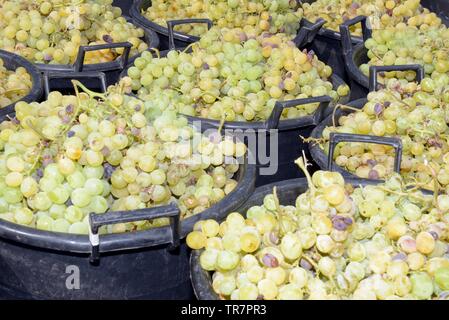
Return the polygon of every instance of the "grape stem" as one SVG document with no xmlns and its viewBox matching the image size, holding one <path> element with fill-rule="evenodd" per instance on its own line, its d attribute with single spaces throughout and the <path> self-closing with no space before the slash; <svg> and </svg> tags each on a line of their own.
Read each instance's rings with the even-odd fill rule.
<svg viewBox="0 0 449 320">
<path fill-rule="evenodd" d="M 276 214 L 278 219 L 280 219 L 281 208 L 280 205 L 279 199 L 277 193 L 277 186 L 273 187 L 273 196 L 275 204 L 276 210 Z"/>
<path fill-rule="evenodd" d="M 317 274 L 317 278 L 319 276 L 320 272 L 319 268 L 315 261 L 310 257 L 306 255 L 303 255 L 302 258 L 303 258 L 312 265 L 315 270 Z"/>
<path fill-rule="evenodd" d="M 12 88 L 14 89 L 9 89 L 3 92 L 3 94 L 7 95 L 7 94 L 15 92 L 22 92 L 26 91 L 26 89 L 16 88 Z"/>
<path fill-rule="evenodd" d="M 226 116 L 226 112 L 224 112 L 221 117 L 221 118 L 218 129 L 217 128 L 218 134 L 222 135 L 221 134 L 221 132 L 223 128 L 225 122 Z"/>
<path fill-rule="evenodd" d="M 376 50 L 371 50 L 371 51 L 375 57 L 379 59 L 379 60 L 383 60 L 382 59 L 375 51 Z"/>
<path fill-rule="evenodd" d="M 27 176 L 28 176 L 33 172 L 40 160 L 43 152 L 44 147 L 41 143 L 38 150 L 40 150 L 39 151 L 38 155 L 37 155 L 35 160 L 30 168 L 27 172 Z"/>
<path fill-rule="evenodd" d="M 307 138 L 301 135 L 300 134 L 300 138 L 304 141 L 302 142 L 309 143 L 314 143 L 320 145 L 324 144 L 324 143 L 328 141 L 324 138 L 315 138 L 311 137 Z"/>
<path fill-rule="evenodd" d="M 27 119 L 27 121 L 26 122 L 30 129 L 32 130 L 44 140 L 53 140 L 51 139 L 46 137 L 40 130 L 35 127 L 31 121 L 31 119 Z"/>
<path fill-rule="evenodd" d="M 160 51 L 156 48 L 149 48 L 148 50 L 154 51 L 156 54 L 158 59 L 160 59 Z"/>
<path fill-rule="evenodd" d="M 78 88 L 80 88 L 92 98 L 97 97 L 101 98 L 105 100 L 106 100 L 106 98 L 104 94 L 98 93 L 91 90 L 85 87 L 80 81 L 76 80 L 72 80 L 72 85 L 73 83 L 75 91 L 78 99 L 80 102 L 79 96 L 79 92 Z"/>
<path fill-rule="evenodd" d="M 72 81 L 78 101 L 78 105 L 81 106 L 81 101 L 78 88 L 81 88 L 84 92 L 88 94 L 91 99 L 95 98 L 96 97 L 103 99 L 103 100 L 110 108 L 114 109 L 117 113 L 125 118 L 128 126 L 132 127 L 132 126 L 129 120 L 129 116 L 126 109 L 122 110 L 117 107 L 111 103 L 109 103 L 107 99 L 105 94 L 98 93 L 91 90 L 85 87 L 82 83 L 77 80 L 72 80 Z M 73 121 L 76 117 L 78 113 L 78 109 L 77 111 L 76 109 L 72 117 L 72 121 L 70 121 L 71 124 Z"/>
<path fill-rule="evenodd" d="M 333 126 L 336 127 L 336 123 L 335 116 L 337 110 L 340 109 L 344 109 L 351 110 L 356 112 L 360 111 L 360 109 L 348 106 L 341 104 L 337 104 L 334 108 L 332 115 Z"/>
<path fill-rule="evenodd" d="M 387 188 L 380 185 L 377 187 L 382 190 L 391 194 L 394 194 L 400 196 L 409 197 L 417 199 L 423 201 L 425 201 L 425 198 L 421 197 L 411 193 L 407 192 L 401 192 L 392 190 Z"/>
<path fill-rule="evenodd" d="M 426 167 L 427 166 L 428 167 L 433 179 L 432 179 L 434 184 L 433 197 L 433 203 L 436 207 L 437 204 L 437 201 L 440 188 L 440 185 L 437 178 L 437 174 L 433 167 L 429 165 L 428 161 L 424 161 Z"/>
<path fill-rule="evenodd" d="M 79 0 L 78 2 L 74 3 L 72 1 L 68 2 L 65 2 L 58 4 L 53 5 L 54 8 L 56 8 L 70 6 L 77 6 L 85 2 L 83 1 L 85 0 Z"/>
<path fill-rule="evenodd" d="M 307 160 L 306 156 L 304 151 L 302 151 L 302 157 L 298 158 L 295 162 L 303 172 L 304 173 L 307 180 L 309 189 L 312 197 L 316 194 L 316 189 L 313 183 L 312 178 L 310 174 L 307 169 L 307 167 L 311 165 Z"/>
<path fill-rule="evenodd" d="M 203 92 L 200 96 L 202 97 L 206 95 L 207 94 L 211 95 L 211 96 L 220 101 L 222 100 L 222 98 L 213 94 L 209 91 L 207 91 Z"/>
<path fill-rule="evenodd" d="M 190 44 L 184 48 L 184 49 L 180 52 L 185 53 L 191 48 L 197 44 L 198 43 L 194 42 Z"/>
<path fill-rule="evenodd" d="M 407 106 L 411 108 L 413 107 L 409 104 L 403 101 L 397 97 L 393 94 L 391 95 L 390 96 L 390 97 L 400 104 L 403 105 Z"/>
<path fill-rule="evenodd" d="M 436 133 L 429 130 L 419 129 L 413 128 L 411 128 L 409 129 L 417 133 L 426 134 L 433 135 L 431 136 L 436 135 L 434 134 Z"/>
</svg>

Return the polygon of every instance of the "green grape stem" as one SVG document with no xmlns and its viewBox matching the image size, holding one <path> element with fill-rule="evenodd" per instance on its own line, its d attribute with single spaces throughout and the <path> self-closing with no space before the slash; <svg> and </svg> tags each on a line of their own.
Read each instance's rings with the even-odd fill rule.
<svg viewBox="0 0 449 320">
<path fill-rule="evenodd" d="M 316 144 L 321 145 L 327 142 L 328 141 L 324 138 L 317 138 L 309 137 L 307 138 L 301 135 L 300 136 L 300 137 L 304 143 L 312 143 Z"/>
<path fill-rule="evenodd" d="M 38 135 L 44 140 L 52 140 L 44 135 L 39 129 L 35 127 L 33 123 L 32 124 L 31 119 L 27 119 L 26 124 L 27 122 L 28 127 Z"/>
<path fill-rule="evenodd" d="M 317 190 L 312 181 L 312 178 L 310 174 L 307 169 L 307 166 L 311 165 L 309 164 L 305 155 L 304 150 L 303 153 L 302 157 L 298 158 L 295 162 L 303 172 L 304 173 L 307 180 L 309 189 L 312 197 L 316 194 Z"/>
<path fill-rule="evenodd" d="M 396 195 L 402 197 L 409 197 L 414 198 L 421 201 L 425 202 L 426 200 L 425 198 L 418 196 L 409 192 L 401 192 L 392 190 L 380 185 L 379 184 L 378 188 L 388 193 Z"/>
<path fill-rule="evenodd" d="M 148 50 L 154 51 L 156 54 L 158 59 L 160 59 L 160 51 L 156 48 L 149 48 Z"/>
<path fill-rule="evenodd" d="M 273 196 L 275 204 L 276 210 L 276 215 L 279 220 L 280 218 L 281 209 L 279 199 L 277 193 L 277 186 L 273 187 Z"/>
<path fill-rule="evenodd" d="M 76 80 L 72 80 L 72 84 L 74 85 L 75 92 L 78 99 L 78 101 L 80 101 L 79 96 L 79 91 L 78 89 L 80 88 L 86 93 L 90 96 L 90 98 L 98 97 L 103 99 L 106 100 L 105 94 L 98 93 L 91 90 L 85 87 L 80 81 Z"/>
<path fill-rule="evenodd" d="M 400 104 L 404 106 L 404 105 L 409 107 L 412 108 L 412 106 L 405 102 L 400 99 L 393 94 L 389 96 L 391 97 L 389 98 L 391 98 Z"/>
<path fill-rule="evenodd" d="M 27 172 L 27 176 L 31 174 L 36 168 L 39 163 L 42 156 L 43 150 L 44 150 L 44 146 L 41 144 L 40 143 L 39 150 L 38 155 L 37 155 L 35 160 L 28 171 Z"/>
<path fill-rule="evenodd" d="M 226 116 L 226 112 L 224 112 L 221 117 L 221 118 L 218 129 L 217 130 L 218 134 L 222 135 L 221 134 L 221 132 L 223 128 L 225 122 Z"/>
<path fill-rule="evenodd" d="M 187 46 L 180 52 L 185 53 L 189 50 L 189 49 L 194 47 L 194 46 L 198 44 L 195 42 L 192 43 Z"/>
<path fill-rule="evenodd" d="M 84 0 L 78 0 L 78 1 L 74 3 L 73 1 L 64 2 L 62 3 L 53 5 L 54 8 L 64 7 L 71 6 L 78 6 L 83 3 L 84 3 Z"/>
<path fill-rule="evenodd" d="M 436 206 L 440 189 L 440 185 L 437 178 L 437 174 L 433 168 L 429 165 L 427 161 L 426 160 L 425 164 L 429 169 L 431 173 L 433 182 L 434 183 L 433 198 L 433 205 Z"/>
<path fill-rule="evenodd" d="M 26 91 L 26 89 L 20 88 L 12 88 L 14 89 L 9 89 L 2 93 L 6 95 L 7 95 L 7 94 L 16 92 L 21 93 Z"/>
<path fill-rule="evenodd" d="M 383 60 L 382 59 L 375 51 L 376 50 L 371 50 L 371 51 L 375 57 L 379 59 L 379 60 Z"/>
<path fill-rule="evenodd" d="M 336 120 L 335 118 L 336 112 L 338 109 L 347 110 L 351 110 L 356 112 L 360 111 L 360 109 L 344 105 L 340 104 L 337 104 L 334 108 L 332 115 L 333 125 L 335 128 L 336 126 Z"/>
<path fill-rule="evenodd" d="M 319 268 L 316 262 L 310 257 L 306 255 L 304 255 L 300 258 L 303 258 L 312 265 L 316 272 L 317 276 L 318 278 L 320 274 L 320 272 Z"/>
<path fill-rule="evenodd" d="M 125 118 L 126 122 L 129 127 L 133 127 L 129 119 L 130 115 L 128 114 L 128 110 L 125 109 L 127 108 L 121 109 L 115 106 L 107 100 L 106 95 L 101 93 L 95 92 L 85 87 L 82 83 L 77 80 L 72 80 L 72 81 L 78 101 L 78 105 L 80 106 L 82 105 L 79 93 L 79 88 L 80 88 L 92 99 L 96 97 L 100 98 L 104 101 L 102 102 L 105 103 L 116 112 L 116 113 Z M 75 119 L 78 113 L 79 112 L 74 112 L 72 119 Z M 88 108 L 89 111 L 92 111 L 92 108 Z M 73 121 L 69 122 L 72 123 Z"/>
</svg>

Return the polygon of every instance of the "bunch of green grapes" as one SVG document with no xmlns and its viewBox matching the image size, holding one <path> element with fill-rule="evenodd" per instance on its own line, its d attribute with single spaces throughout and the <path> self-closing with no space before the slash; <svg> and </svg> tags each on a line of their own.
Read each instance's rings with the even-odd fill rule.
<svg viewBox="0 0 449 320">
<path fill-rule="evenodd" d="M 362 0 L 355 2 L 351 0 L 342 0 L 338 1 L 330 0 L 318 0 L 311 3 L 303 3 L 302 7 L 304 12 L 304 17 L 312 21 L 322 18 L 326 20 L 325 27 L 335 31 L 339 31 L 339 26 L 346 21 L 361 15 L 367 16 L 372 29 L 377 30 L 382 30 L 389 26 L 394 26 L 400 23 L 408 23 L 417 26 L 421 25 L 425 28 L 429 26 L 437 26 L 441 24 L 441 20 L 436 15 L 420 5 L 420 0 Z M 361 36 L 363 32 L 359 24 L 351 28 L 355 35 Z"/>
<path fill-rule="evenodd" d="M 147 49 L 147 45 L 140 38 L 144 36 L 144 31 L 127 22 L 125 18 L 121 17 L 121 8 L 111 6 L 112 0 L 83 0 L 79 1 L 47 0 L 28 1 L 24 0 L 4 0 L 0 6 L 0 48 L 20 55 L 33 62 L 49 64 L 69 64 L 75 61 L 80 46 L 129 41 L 132 45 L 131 54 L 136 54 Z M 104 50 L 87 52 L 85 58 L 85 63 L 89 64 L 113 61 L 124 50 L 120 48 L 112 50 L 108 49 Z"/>
<path fill-rule="evenodd" d="M 244 144 L 216 135 L 212 138 L 201 134 L 188 124 L 187 119 L 167 110 L 158 117 L 150 118 L 145 115 L 146 107 L 140 100 L 120 93 L 118 89 L 107 94 L 94 93 L 84 88 L 85 93 L 79 93 L 75 96 L 64 96 L 57 92 L 51 92 L 47 100 L 41 103 L 17 102 L 16 107 L 16 116 L 0 124 L 0 219 L 44 230 L 84 234 L 88 233 L 88 215 L 93 212 L 99 214 L 109 211 L 134 210 L 177 202 L 183 218 L 199 213 L 221 200 L 235 188 L 238 182 L 233 178 L 239 167 L 238 159 L 247 152 Z M 166 218 L 153 221 L 119 224 L 103 228 L 102 232 L 120 232 L 145 229 L 167 223 Z"/>
<path fill-rule="evenodd" d="M 4 66 L 4 62 L 0 57 L 0 108 L 10 105 L 10 104 L 19 100 L 25 96 L 30 92 L 32 85 L 32 81 L 31 77 L 28 73 L 24 67 L 20 67 L 15 70 L 9 70 Z"/>
<path fill-rule="evenodd" d="M 388 27 L 383 30 L 375 30 L 372 34 L 372 38 L 368 39 L 365 43 L 368 53 L 369 62 L 360 66 L 361 71 L 368 76 L 370 65 L 384 65 L 388 66 L 392 65 L 415 64 L 423 65 L 426 74 L 432 78 L 437 86 L 442 87 L 446 86 L 449 82 L 448 76 L 449 68 L 448 47 L 449 29 L 443 25 L 417 28 L 413 25 L 399 24 L 393 27 Z M 387 77 L 394 77 L 395 72 L 387 73 Z"/>
<path fill-rule="evenodd" d="M 243 300 L 266 299 L 311 299 L 434 299 L 440 296 L 442 300 L 449 287 L 449 257 L 448 253 L 449 227 L 449 195 L 440 195 L 434 203 L 434 198 L 415 191 L 406 191 L 399 176 L 395 176 L 384 184 L 355 188 L 347 184 L 339 173 L 317 171 L 311 176 L 306 172 L 309 189 L 298 197 L 294 206 L 280 204 L 275 192 L 264 197 L 263 202 L 248 209 L 244 216 L 237 212 L 230 213 L 221 224 L 213 220 L 200 221 L 187 238 L 187 243 L 192 249 L 202 250 L 199 260 L 202 269 L 212 272 L 212 288 L 222 299 Z M 306 171 L 303 159 L 296 162 Z"/>
<path fill-rule="evenodd" d="M 327 152 L 330 132 L 346 133 L 379 136 L 401 137 L 403 147 L 401 167 L 401 173 L 407 182 L 434 190 L 438 181 L 437 189 L 449 189 L 449 146 L 448 142 L 449 132 L 447 121 L 449 114 L 449 90 L 441 94 L 433 92 L 430 78 L 425 78 L 420 86 L 415 83 L 401 83 L 392 79 L 388 88 L 375 92 L 371 92 L 368 96 L 368 101 L 361 109 L 339 118 L 338 123 L 327 127 L 323 131 L 323 139 L 320 146 Z M 365 143 L 339 143 L 336 148 L 334 158 L 337 165 L 350 172 L 362 178 L 384 179 L 393 172 L 394 162 L 394 148 L 385 145 Z M 342 110 L 349 107 L 341 106 Z"/>
<path fill-rule="evenodd" d="M 265 31 L 272 33 L 282 32 L 294 36 L 299 28 L 299 23 L 302 17 L 302 10 L 298 5 L 296 1 L 284 0 L 277 0 L 273 1 L 263 0 L 197 0 L 193 1 L 179 0 L 169 2 L 161 0 L 152 1 L 152 5 L 143 14 L 145 17 L 154 22 L 165 27 L 167 21 L 176 19 L 197 18 L 207 18 L 213 21 L 218 27 L 239 28 L 252 35 L 258 35 Z M 178 26 L 174 30 L 198 36 L 201 36 L 208 30 L 204 24 L 190 24 Z"/>
<path fill-rule="evenodd" d="M 154 58 L 150 52 L 144 52 L 127 72 L 132 81 L 132 90 L 136 91 L 141 99 L 148 101 L 154 100 L 158 108 L 172 108 L 189 115 L 212 119 L 220 119 L 224 118 L 228 121 L 257 121 L 267 119 L 271 113 L 276 101 L 329 95 L 336 100 L 348 94 L 350 88 L 343 84 L 335 91 L 330 80 L 332 69 L 317 59 L 313 52 L 302 51 L 280 34 L 275 35 L 265 34 L 255 38 L 247 39 L 246 34 L 236 29 L 226 29 L 212 28 L 199 42 L 191 45 L 192 53 L 171 51 L 164 58 Z M 285 109 L 283 118 L 295 118 L 313 113 L 317 107 L 316 103 Z M 160 96 L 165 96 L 167 104 L 161 105 Z"/>
</svg>

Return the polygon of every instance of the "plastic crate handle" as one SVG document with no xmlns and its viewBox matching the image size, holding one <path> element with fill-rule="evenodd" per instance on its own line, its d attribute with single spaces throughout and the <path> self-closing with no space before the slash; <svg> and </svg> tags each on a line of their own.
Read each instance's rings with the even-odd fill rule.
<svg viewBox="0 0 449 320">
<path fill-rule="evenodd" d="M 394 171 L 400 174 L 400 168 L 402 156 L 402 142 L 399 138 L 387 137 L 382 137 L 369 135 L 365 135 L 344 133 L 336 133 L 334 132 L 330 134 L 329 146 L 328 159 L 327 167 L 329 171 L 334 171 L 334 164 L 333 157 L 335 150 L 336 144 L 343 142 L 356 142 L 387 145 L 394 147 L 396 151 L 395 154 Z"/>
<path fill-rule="evenodd" d="M 207 24 L 208 30 L 213 26 L 213 22 L 209 19 L 205 18 L 200 18 L 202 19 L 187 19 L 173 20 L 167 21 L 168 34 L 169 42 L 169 50 L 173 50 L 176 48 L 174 40 L 174 27 L 177 25 L 190 24 L 199 23 L 203 23 Z"/>
<path fill-rule="evenodd" d="M 382 72 L 399 71 L 416 71 L 416 79 L 419 84 L 424 77 L 424 69 L 422 65 L 416 64 L 411 65 L 401 65 L 395 66 L 397 65 L 387 66 L 370 66 L 369 73 L 369 92 L 376 91 L 378 86 L 378 73 Z"/>
<path fill-rule="evenodd" d="M 359 16 L 352 19 L 348 20 L 341 25 L 340 26 L 340 30 L 343 52 L 345 55 L 353 51 L 353 47 L 351 37 L 350 27 L 357 24 L 357 23 L 361 23 L 362 27 L 363 40 L 365 41 L 371 37 L 371 30 L 367 24 L 367 16 Z"/>
<path fill-rule="evenodd" d="M 79 72 L 83 71 L 84 67 L 84 60 L 86 52 L 101 50 L 109 49 L 124 48 L 124 50 L 121 56 L 121 59 L 116 59 L 114 62 L 120 70 L 124 69 L 128 65 L 129 56 L 132 45 L 130 42 L 119 42 L 117 43 L 110 43 L 95 45 L 84 46 L 80 46 L 77 57 L 73 66 L 74 72 Z"/>
<path fill-rule="evenodd" d="M 311 43 L 315 38 L 318 33 L 324 25 L 326 22 L 324 19 L 320 18 L 314 23 L 307 23 L 305 19 L 301 20 L 300 28 L 297 34 L 293 40 L 292 40 L 298 48 L 302 48 Z"/>
<path fill-rule="evenodd" d="M 172 203 L 166 206 L 162 206 L 129 211 L 118 211 L 101 214 L 90 213 L 89 218 L 90 227 L 89 232 L 89 237 L 92 247 L 90 259 L 90 262 L 94 264 L 98 262 L 100 253 L 99 249 L 100 245 L 100 240 L 98 232 L 101 226 L 109 225 L 119 223 L 123 223 L 147 220 L 151 220 L 159 218 L 169 218 L 172 235 L 170 250 L 178 247 L 180 243 L 179 225 L 180 219 L 180 210 L 176 204 Z"/>
<path fill-rule="evenodd" d="M 87 79 L 98 78 L 100 83 L 101 89 L 103 93 L 107 91 L 106 80 L 106 75 L 102 72 L 72 72 L 68 73 L 64 72 L 45 72 L 43 76 L 44 82 L 44 88 L 46 97 L 48 98 L 48 96 L 51 91 L 50 81 L 53 79 Z"/>
<path fill-rule="evenodd" d="M 277 129 L 279 125 L 280 118 L 284 109 L 301 105 L 313 103 L 321 103 L 317 109 L 314 114 L 316 124 L 322 121 L 324 111 L 332 100 L 332 98 L 326 95 L 327 96 L 312 97 L 310 98 L 296 99 L 284 101 L 277 101 L 269 117 L 265 123 L 265 128 L 268 130 L 273 129 Z"/>
</svg>

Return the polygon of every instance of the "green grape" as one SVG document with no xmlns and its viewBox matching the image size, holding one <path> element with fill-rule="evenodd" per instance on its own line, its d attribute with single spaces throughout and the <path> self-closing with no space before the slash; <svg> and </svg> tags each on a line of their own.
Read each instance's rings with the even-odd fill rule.
<svg viewBox="0 0 449 320">
<path fill-rule="evenodd" d="M 433 293 L 434 288 L 433 287 L 432 278 L 431 280 L 430 276 L 425 273 L 419 272 L 420 273 L 415 273 L 410 276 L 410 279 L 412 283 L 412 293 L 416 298 L 421 299 L 429 299 Z"/>
<path fill-rule="evenodd" d="M 233 293 L 232 292 L 236 289 L 236 282 L 234 278 L 230 276 L 229 277 L 225 277 L 221 282 L 219 287 L 219 291 L 222 295 L 229 296 Z"/>
<path fill-rule="evenodd" d="M 286 271 L 281 267 L 278 267 L 274 268 L 270 268 L 265 271 L 265 278 L 271 280 L 278 286 L 284 283 L 286 279 Z"/>
<path fill-rule="evenodd" d="M 48 196 L 50 200 L 54 203 L 59 204 L 63 204 L 69 199 L 70 195 L 68 191 L 62 187 L 57 187 L 52 190 L 48 192 Z"/>
<path fill-rule="evenodd" d="M 295 260 L 299 258 L 301 256 L 302 252 L 302 244 L 300 240 L 296 235 L 292 234 L 287 234 L 282 238 L 281 245 L 281 250 L 285 257 L 290 260 Z"/>
<path fill-rule="evenodd" d="M 67 233 L 70 227 L 70 222 L 69 222 L 66 220 L 61 218 L 61 219 L 54 220 L 52 223 L 51 230 L 51 231 L 56 232 Z"/>
<path fill-rule="evenodd" d="M 216 270 L 217 261 L 218 257 L 219 250 L 215 249 L 207 249 L 202 253 L 200 257 L 200 261 L 201 267 L 205 270 L 211 271 Z"/>
<path fill-rule="evenodd" d="M 33 220 L 33 212 L 27 208 L 19 208 L 21 209 L 17 209 L 14 213 L 14 218 L 17 223 L 25 225 L 29 225 Z"/>
<path fill-rule="evenodd" d="M 449 290 L 449 268 L 448 267 L 442 268 L 441 268 L 435 271 L 435 280 L 437 285 L 443 290 Z"/>
<path fill-rule="evenodd" d="M 264 299 L 265 300 L 270 300 L 275 299 L 278 294 L 278 288 L 274 281 L 267 279 L 262 279 L 258 284 L 258 289 L 259 293 Z"/>
<path fill-rule="evenodd" d="M 77 234 L 87 234 L 89 233 L 89 229 L 87 224 L 82 222 L 76 222 L 69 226 L 68 233 Z"/>
<path fill-rule="evenodd" d="M 41 230 L 50 231 L 52 230 L 53 223 L 54 221 L 51 217 L 47 216 L 41 216 L 43 217 L 39 217 L 36 222 L 36 228 Z"/>
<path fill-rule="evenodd" d="M 91 196 L 87 189 L 83 188 L 76 188 L 78 189 L 74 189 L 71 195 L 71 200 L 74 205 L 78 207 L 86 207 L 91 201 Z"/>
<path fill-rule="evenodd" d="M 196 250 L 203 248 L 206 244 L 206 237 L 203 233 L 198 231 L 190 232 L 186 239 L 187 244 L 190 248 L 194 249 L 198 249 Z"/>
<path fill-rule="evenodd" d="M 256 300 L 259 295 L 259 292 L 257 286 L 253 284 L 246 284 L 239 288 L 239 294 L 238 296 L 239 300 Z"/>
<path fill-rule="evenodd" d="M 319 271 L 324 275 L 329 278 L 333 277 L 334 276 L 336 271 L 336 267 L 335 263 L 331 258 L 327 257 L 324 257 L 320 259 L 318 263 Z"/>
<path fill-rule="evenodd" d="M 217 267 L 222 270 L 231 270 L 235 268 L 238 264 L 240 259 L 238 254 L 234 252 L 225 250 L 223 250 L 219 252 L 217 259 Z"/>
<path fill-rule="evenodd" d="M 264 278 L 265 272 L 263 268 L 258 265 L 255 265 L 249 269 L 247 273 L 248 280 L 252 282 L 257 284 L 259 282 Z"/>
</svg>

